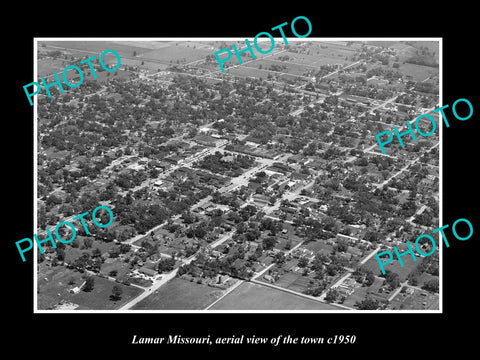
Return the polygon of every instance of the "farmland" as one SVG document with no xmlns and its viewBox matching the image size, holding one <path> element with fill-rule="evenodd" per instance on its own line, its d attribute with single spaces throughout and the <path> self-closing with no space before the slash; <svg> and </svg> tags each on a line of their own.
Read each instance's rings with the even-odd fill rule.
<svg viewBox="0 0 480 360">
<path fill-rule="evenodd" d="M 414 64 L 406 63 L 400 65 L 400 71 L 405 74 L 412 77 L 414 81 L 423 81 L 434 76 L 438 76 L 438 69 L 432 67 Z"/>
<path fill-rule="evenodd" d="M 315 301 L 261 285 L 250 283 L 243 283 L 233 291 L 213 306 L 210 310 L 283 310 L 287 309 L 292 310 L 338 310 L 340 309 L 332 305 L 320 303 Z"/>
<path fill-rule="evenodd" d="M 223 294 L 223 290 L 205 285 L 192 282 L 182 279 L 176 278 L 168 283 L 148 297 L 137 304 L 131 309 L 136 310 L 199 310 L 203 309 Z"/>
<path fill-rule="evenodd" d="M 171 42 L 168 46 L 142 53 L 138 57 L 145 60 L 156 60 L 167 63 L 171 62 L 174 63 L 180 63 L 184 64 L 201 59 L 205 58 L 205 56 L 213 54 L 213 50 L 208 48 L 198 47 L 194 44 L 189 44 L 188 42 L 176 43 Z"/>
</svg>

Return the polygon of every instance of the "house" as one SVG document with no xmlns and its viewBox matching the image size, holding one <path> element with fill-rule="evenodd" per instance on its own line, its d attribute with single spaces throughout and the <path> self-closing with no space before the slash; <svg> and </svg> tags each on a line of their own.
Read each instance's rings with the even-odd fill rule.
<svg viewBox="0 0 480 360">
<path fill-rule="evenodd" d="M 347 250 L 347 253 L 351 254 L 353 256 L 362 256 L 363 253 L 362 250 L 361 250 L 356 247 L 349 246 Z"/>
<path fill-rule="evenodd" d="M 81 287 L 75 287 L 71 289 L 68 291 L 72 294 L 76 294 L 79 293 L 81 289 L 79 288 Z"/>
<path fill-rule="evenodd" d="M 215 138 L 209 135 L 204 134 L 200 134 L 196 136 L 193 139 L 195 142 L 201 145 L 213 147 L 216 146 L 219 141 L 219 139 L 217 138 Z"/>
<path fill-rule="evenodd" d="M 257 194 L 253 195 L 253 200 L 258 203 L 262 204 L 266 204 L 269 203 L 270 199 L 268 196 L 261 194 Z"/>
<path fill-rule="evenodd" d="M 71 294 L 75 294 L 79 293 L 83 286 L 84 286 L 86 282 L 85 280 L 82 284 L 77 287 L 75 287 L 69 290 L 69 291 Z"/>
<path fill-rule="evenodd" d="M 237 271 L 242 269 L 244 266 L 244 261 L 242 259 L 238 258 L 233 262 L 232 266 L 237 270 Z"/>
<path fill-rule="evenodd" d="M 275 280 L 273 276 L 266 274 L 265 276 L 264 274 L 264 279 L 270 282 L 271 283 L 275 282 Z"/>
</svg>

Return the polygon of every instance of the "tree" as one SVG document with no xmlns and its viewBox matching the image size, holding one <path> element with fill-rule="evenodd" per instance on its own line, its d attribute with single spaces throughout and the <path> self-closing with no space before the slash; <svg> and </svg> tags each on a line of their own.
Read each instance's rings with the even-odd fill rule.
<svg viewBox="0 0 480 360">
<path fill-rule="evenodd" d="M 87 249 L 91 248 L 93 244 L 93 240 L 90 238 L 85 238 L 83 242 L 84 245 L 86 249 Z"/>
<path fill-rule="evenodd" d="M 117 301 L 121 299 L 121 296 L 123 292 L 121 287 L 115 284 L 112 289 L 112 294 L 110 295 L 110 299 L 114 301 Z"/>
<path fill-rule="evenodd" d="M 337 273 L 337 265 L 336 265 L 332 263 L 328 265 L 326 271 L 329 276 L 335 276 Z"/>
<path fill-rule="evenodd" d="M 301 257 L 298 262 L 298 266 L 301 268 L 303 268 L 307 266 L 309 261 L 308 260 L 306 257 Z"/>
<path fill-rule="evenodd" d="M 375 231 L 368 230 L 365 234 L 364 236 L 364 240 L 375 243 L 376 242 L 378 241 L 379 236 L 377 232 Z"/>
<path fill-rule="evenodd" d="M 366 275 L 365 282 L 366 286 L 370 286 L 374 283 L 375 279 L 375 277 L 372 271 L 368 271 Z"/>
<path fill-rule="evenodd" d="M 277 240 L 273 237 L 266 237 L 268 238 L 264 238 L 262 243 L 263 247 L 263 249 L 268 250 L 272 249 L 275 245 L 277 242 Z"/>
<path fill-rule="evenodd" d="M 62 248 L 58 248 L 56 249 L 57 259 L 58 261 L 63 262 L 65 259 L 65 250 Z"/>
<path fill-rule="evenodd" d="M 347 251 L 348 249 L 348 244 L 347 242 L 343 240 L 339 240 L 336 245 L 337 245 L 337 251 L 343 253 Z"/>
<path fill-rule="evenodd" d="M 122 243 L 119 248 L 120 252 L 120 253 L 124 254 L 130 251 L 131 247 L 131 245 L 129 244 Z"/>
<path fill-rule="evenodd" d="M 421 288 L 430 292 L 438 292 L 439 290 L 439 283 L 438 279 L 433 279 L 424 283 L 423 287 Z"/>
<path fill-rule="evenodd" d="M 88 292 L 92 291 L 94 287 L 94 282 L 95 284 L 94 278 L 93 276 L 89 276 L 86 278 L 85 285 L 83 287 L 83 291 Z"/>
<path fill-rule="evenodd" d="M 101 250 L 99 248 L 95 248 L 92 252 L 92 257 L 94 258 L 103 256 L 102 255 Z"/>
<path fill-rule="evenodd" d="M 337 298 L 339 294 L 337 290 L 331 288 L 327 293 L 325 299 L 326 302 L 330 303 L 336 301 Z"/>
<path fill-rule="evenodd" d="M 277 265 L 282 266 L 286 261 L 285 255 L 284 252 L 279 252 L 274 256 L 274 260 Z"/>
<path fill-rule="evenodd" d="M 116 277 L 118 272 L 118 270 L 114 270 L 116 269 L 112 270 L 109 272 L 109 276 L 114 277 Z"/>
<path fill-rule="evenodd" d="M 361 310 L 376 310 L 379 306 L 379 305 L 378 301 L 370 298 L 368 298 L 359 303 L 358 301 L 354 304 Z"/>
<path fill-rule="evenodd" d="M 285 250 L 289 250 L 291 249 L 292 243 L 292 242 L 290 238 L 286 241 L 285 246 Z"/>
<path fill-rule="evenodd" d="M 160 273 L 166 273 L 172 271 L 175 265 L 175 259 L 172 254 L 172 258 L 168 258 L 162 259 L 158 262 L 157 267 L 157 271 Z"/>
<path fill-rule="evenodd" d="M 386 273 L 380 276 L 384 277 L 386 279 L 386 283 L 393 289 L 395 289 L 400 285 L 400 281 L 399 276 L 397 273 L 391 271 L 391 270 L 388 269 L 384 272 Z"/>
</svg>

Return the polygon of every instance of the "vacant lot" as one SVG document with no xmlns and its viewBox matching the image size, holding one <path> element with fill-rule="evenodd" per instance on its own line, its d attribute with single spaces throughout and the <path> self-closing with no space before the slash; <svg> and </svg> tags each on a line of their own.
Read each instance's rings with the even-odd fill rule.
<svg viewBox="0 0 480 360">
<path fill-rule="evenodd" d="M 415 263 L 411 256 L 408 254 L 404 256 L 403 255 L 402 260 L 405 266 L 401 267 L 399 261 L 394 254 L 394 260 L 390 263 L 384 266 L 385 270 L 389 269 L 390 270 L 398 274 L 401 282 L 405 281 L 408 275 L 423 259 L 417 257 L 417 261 Z M 371 257 L 362 267 L 369 269 L 377 276 L 381 275 L 381 271 L 379 265 L 375 256 Z M 400 249 L 399 252 L 403 252 Z"/>
<path fill-rule="evenodd" d="M 132 310 L 200 310 L 204 309 L 210 304 L 221 296 L 224 291 L 220 289 L 197 283 L 188 281 L 183 279 L 176 278 L 164 285 L 158 290 L 134 306 Z"/>
<path fill-rule="evenodd" d="M 245 282 L 213 306 L 210 310 L 340 310 L 340 308 L 327 304 L 325 304 L 268 287 L 252 283 Z"/>
<path fill-rule="evenodd" d="M 99 277 L 95 276 L 95 288 L 90 292 L 80 291 L 78 294 L 72 295 L 67 299 L 76 304 L 80 305 L 78 310 L 88 310 L 92 309 L 97 310 L 113 310 L 118 308 L 140 294 L 142 290 L 133 286 L 127 286 Z M 120 301 L 114 301 L 110 300 L 110 296 L 112 293 L 112 289 L 115 284 L 121 288 L 123 293 Z"/>
<path fill-rule="evenodd" d="M 329 253 L 333 250 L 333 247 L 325 242 L 324 240 L 314 240 L 316 241 L 311 241 L 302 246 L 302 247 L 312 251 L 316 253 L 321 250 L 324 250 Z"/>
<path fill-rule="evenodd" d="M 308 288 L 309 282 L 312 279 L 307 276 L 303 276 L 301 273 L 291 272 L 287 272 L 278 279 L 274 284 L 274 285 L 278 286 L 294 291 L 301 293 Z"/>
</svg>

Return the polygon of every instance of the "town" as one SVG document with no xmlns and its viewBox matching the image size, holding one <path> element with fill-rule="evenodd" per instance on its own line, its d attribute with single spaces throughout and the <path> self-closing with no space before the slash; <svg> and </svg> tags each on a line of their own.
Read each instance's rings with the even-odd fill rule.
<svg viewBox="0 0 480 360">
<path fill-rule="evenodd" d="M 97 77 L 85 69 L 82 87 L 49 90 L 55 96 L 37 95 L 37 219 L 39 239 L 43 230 L 102 205 L 112 210 L 114 221 L 107 229 L 89 225 L 89 235 L 80 227 L 72 243 L 44 244 L 44 254 L 37 252 L 37 278 L 35 297 L 38 311 L 140 310 L 168 311 L 282 311 L 439 310 L 439 252 L 424 256 L 386 263 L 382 274 L 375 255 L 395 248 L 405 253 L 407 241 L 439 226 L 439 132 L 414 142 L 390 143 L 380 153 L 375 135 L 427 113 L 441 122 L 433 110 L 439 107 L 439 40 L 341 41 L 289 38 L 288 46 L 278 43 L 273 51 L 254 58 L 246 51 L 224 64 L 225 71 L 219 70 L 214 52 L 227 46 L 226 41 L 174 41 L 166 39 L 159 41 L 43 41 L 38 41 L 38 77 L 44 77 L 97 55 L 91 64 Z M 116 59 L 105 58 L 105 65 L 98 62 L 100 52 L 110 48 L 121 56 L 121 66 L 114 72 L 104 71 L 118 63 Z M 420 250 L 427 254 L 430 243 L 419 243 Z M 69 239 L 68 229 L 62 228 L 61 237 Z M 94 220 L 88 215 L 84 219 L 88 225 Z M 69 82 L 79 81 L 71 72 Z M 438 245 L 441 240 L 436 232 L 433 236 Z"/>
</svg>

